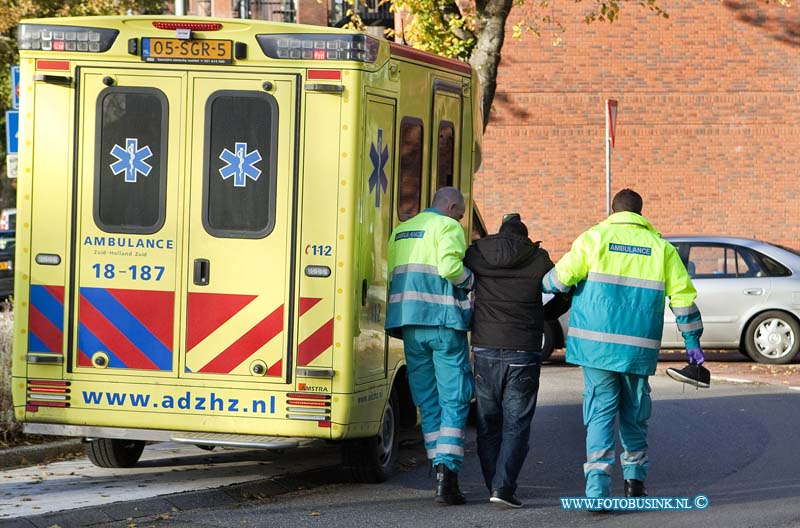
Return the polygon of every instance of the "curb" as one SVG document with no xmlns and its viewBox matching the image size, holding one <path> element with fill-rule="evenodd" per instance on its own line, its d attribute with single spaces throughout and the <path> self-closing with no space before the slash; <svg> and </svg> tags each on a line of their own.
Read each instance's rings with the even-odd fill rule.
<svg viewBox="0 0 800 528">
<path fill-rule="evenodd" d="M 0 528 L 44 528 L 56 526 L 63 528 L 74 528 L 101 525 L 117 522 L 137 523 L 146 522 L 147 518 L 167 519 L 174 515 L 193 510 L 212 507 L 230 506 L 254 500 L 260 500 L 291 492 L 310 489 L 320 486 L 348 482 L 341 467 L 337 465 L 313 469 L 300 473 L 280 476 L 213 489 L 158 496 L 141 500 L 118 502 L 101 506 L 95 506 L 39 515 L 0 520 Z"/>
<path fill-rule="evenodd" d="M 52 458 L 62 457 L 74 453 L 81 453 L 85 450 L 81 439 L 74 438 L 27 446 L 20 446 L 12 448 L 0 450 L 0 468 L 9 469 L 14 467 L 34 465 L 41 463 Z"/>
</svg>

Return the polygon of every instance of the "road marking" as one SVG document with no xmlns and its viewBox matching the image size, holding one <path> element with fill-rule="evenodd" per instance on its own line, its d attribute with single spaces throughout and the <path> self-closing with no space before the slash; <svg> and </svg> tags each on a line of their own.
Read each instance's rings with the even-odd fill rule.
<svg viewBox="0 0 800 528">
<path fill-rule="evenodd" d="M 787 388 L 790 388 L 788 389 L 800 391 L 800 387 L 791 386 Z"/>
<path fill-rule="evenodd" d="M 728 377 L 715 376 L 711 376 L 711 379 L 729 382 L 735 383 L 739 383 L 750 384 L 755 383 L 755 381 L 747 379 L 736 378 Z"/>
</svg>

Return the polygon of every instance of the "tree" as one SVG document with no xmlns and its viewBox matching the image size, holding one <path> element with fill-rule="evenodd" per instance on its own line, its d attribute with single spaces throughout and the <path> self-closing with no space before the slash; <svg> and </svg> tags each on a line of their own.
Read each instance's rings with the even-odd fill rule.
<svg viewBox="0 0 800 528">
<path fill-rule="evenodd" d="M 415 47 L 446 56 L 468 61 L 477 73 L 482 89 L 482 108 L 485 130 L 496 89 L 496 79 L 509 16 L 514 7 L 523 4 L 526 0 L 476 0 L 472 3 L 465 0 L 395 0 L 395 8 L 404 14 L 403 38 L 408 40 Z M 554 28 L 557 34 L 564 31 L 564 25 L 549 14 L 546 8 L 552 7 L 559 0 L 527 0 L 535 3 L 537 15 L 528 20 L 524 19 L 513 25 L 514 37 L 520 37 L 524 31 L 540 36 L 542 27 Z M 632 0 L 591 0 L 586 3 L 591 5 L 583 17 L 586 24 L 598 21 L 611 23 L 617 20 L 624 4 L 628 4 Z M 647 9 L 660 18 L 668 18 L 668 14 L 658 5 L 658 0 L 634 0 L 636 4 Z M 786 7 L 790 5 L 790 0 L 761 0 L 766 3 L 777 3 Z M 570 0 L 575 3 L 582 3 L 582 0 Z"/>
<path fill-rule="evenodd" d="M 162 13 L 162 0 L 0 0 L 0 107 L 6 107 L 10 99 L 9 67 L 18 61 L 16 37 L 16 28 L 20 20 L 24 18 L 33 18 L 69 16 L 124 14 L 129 12 L 138 13 Z"/>
<path fill-rule="evenodd" d="M 10 66 L 18 62 L 18 54 L 16 38 L 16 29 L 21 19 L 66 16 L 125 14 L 130 12 L 137 13 L 162 13 L 162 0 L 0 0 L 0 126 L 0 130 L 4 130 L 4 110 L 10 106 Z M 1 189 L 0 206 L 6 207 L 13 201 L 13 197 L 7 196 L 8 185 L 2 185 Z M 1 134 L 3 147 L 0 151 L 0 172 L 5 172 L 5 135 Z M 8 182 L 3 178 L 2 182 Z"/>
</svg>

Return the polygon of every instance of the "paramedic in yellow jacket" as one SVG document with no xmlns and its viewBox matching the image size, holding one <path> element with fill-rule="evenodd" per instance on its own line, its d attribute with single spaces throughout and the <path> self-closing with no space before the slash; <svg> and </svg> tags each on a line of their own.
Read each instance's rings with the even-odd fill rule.
<svg viewBox="0 0 800 528">
<path fill-rule="evenodd" d="M 420 410 L 425 447 L 436 470 L 437 481 L 436 502 L 440 504 L 463 504 L 466 500 L 459 490 L 457 477 L 464 455 L 465 426 L 473 391 L 473 383 L 468 354 L 467 332 L 471 321 L 472 311 L 467 293 L 473 282 L 472 272 L 462 264 L 466 249 L 464 230 L 459 222 L 465 214 L 465 201 L 459 190 L 453 187 L 445 187 L 437 191 L 429 208 L 396 227 L 390 237 L 388 252 L 388 269 L 390 281 L 386 328 L 390 335 L 403 339 L 410 387 L 414 401 Z"/>
<path fill-rule="evenodd" d="M 587 497 L 608 497 L 611 492 L 611 469 L 614 462 L 614 421 L 619 413 L 621 443 L 624 450 L 620 456 L 626 497 L 645 496 L 644 482 L 648 472 L 647 431 L 651 410 L 649 376 L 655 373 L 661 343 L 665 302 L 667 296 L 682 334 L 690 361 L 703 363 L 699 341 L 703 328 L 700 313 L 694 303 L 696 291 L 675 248 L 661 237 L 643 216 L 641 196 L 629 189 L 623 189 L 614 197 L 609 218 L 580 235 L 569 250 L 543 279 L 543 290 L 553 292 L 564 292 L 575 286 L 566 349 L 566 361 L 582 366 L 585 384 L 583 407 L 587 460 L 584 466 Z"/>
</svg>

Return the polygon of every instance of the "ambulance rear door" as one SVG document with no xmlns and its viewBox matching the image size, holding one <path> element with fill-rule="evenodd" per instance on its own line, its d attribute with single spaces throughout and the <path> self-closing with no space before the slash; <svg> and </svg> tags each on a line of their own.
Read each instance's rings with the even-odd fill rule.
<svg viewBox="0 0 800 528">
<path fill-rule="evenodd" d="M 71 359 L 67 368 L 83 375 L 141 376 L 175 378 L 177 369 L 176 334 L 178 316 L 176 292 L 179 286 L 180 238 L 182 206 L 180 198 L 186 74 L 179 71 L 151 71 L 115 67 L 78 68 L 78 136 L 74 206 L 76 215 L 71 300 L 72 314 Z M 31 299 L 46 298 L 47 291 L 37 292 L 33 286 Z"/>
<path fill-rule="evenodd" d="M 186 300 L 185 351 L 180 376 L 195 379 L 287 384 L 292 370 L 291 345 L 295 257 L 293 249 L 296 172 L 297 75 L 259 73 L 226 77 L 224 84 L 213 74 L 189 73 L 190 102 L 187 153 L 190 178 L 188 188 L 188 256 L 185 276 L 187 296 Z"/>
</svg>

